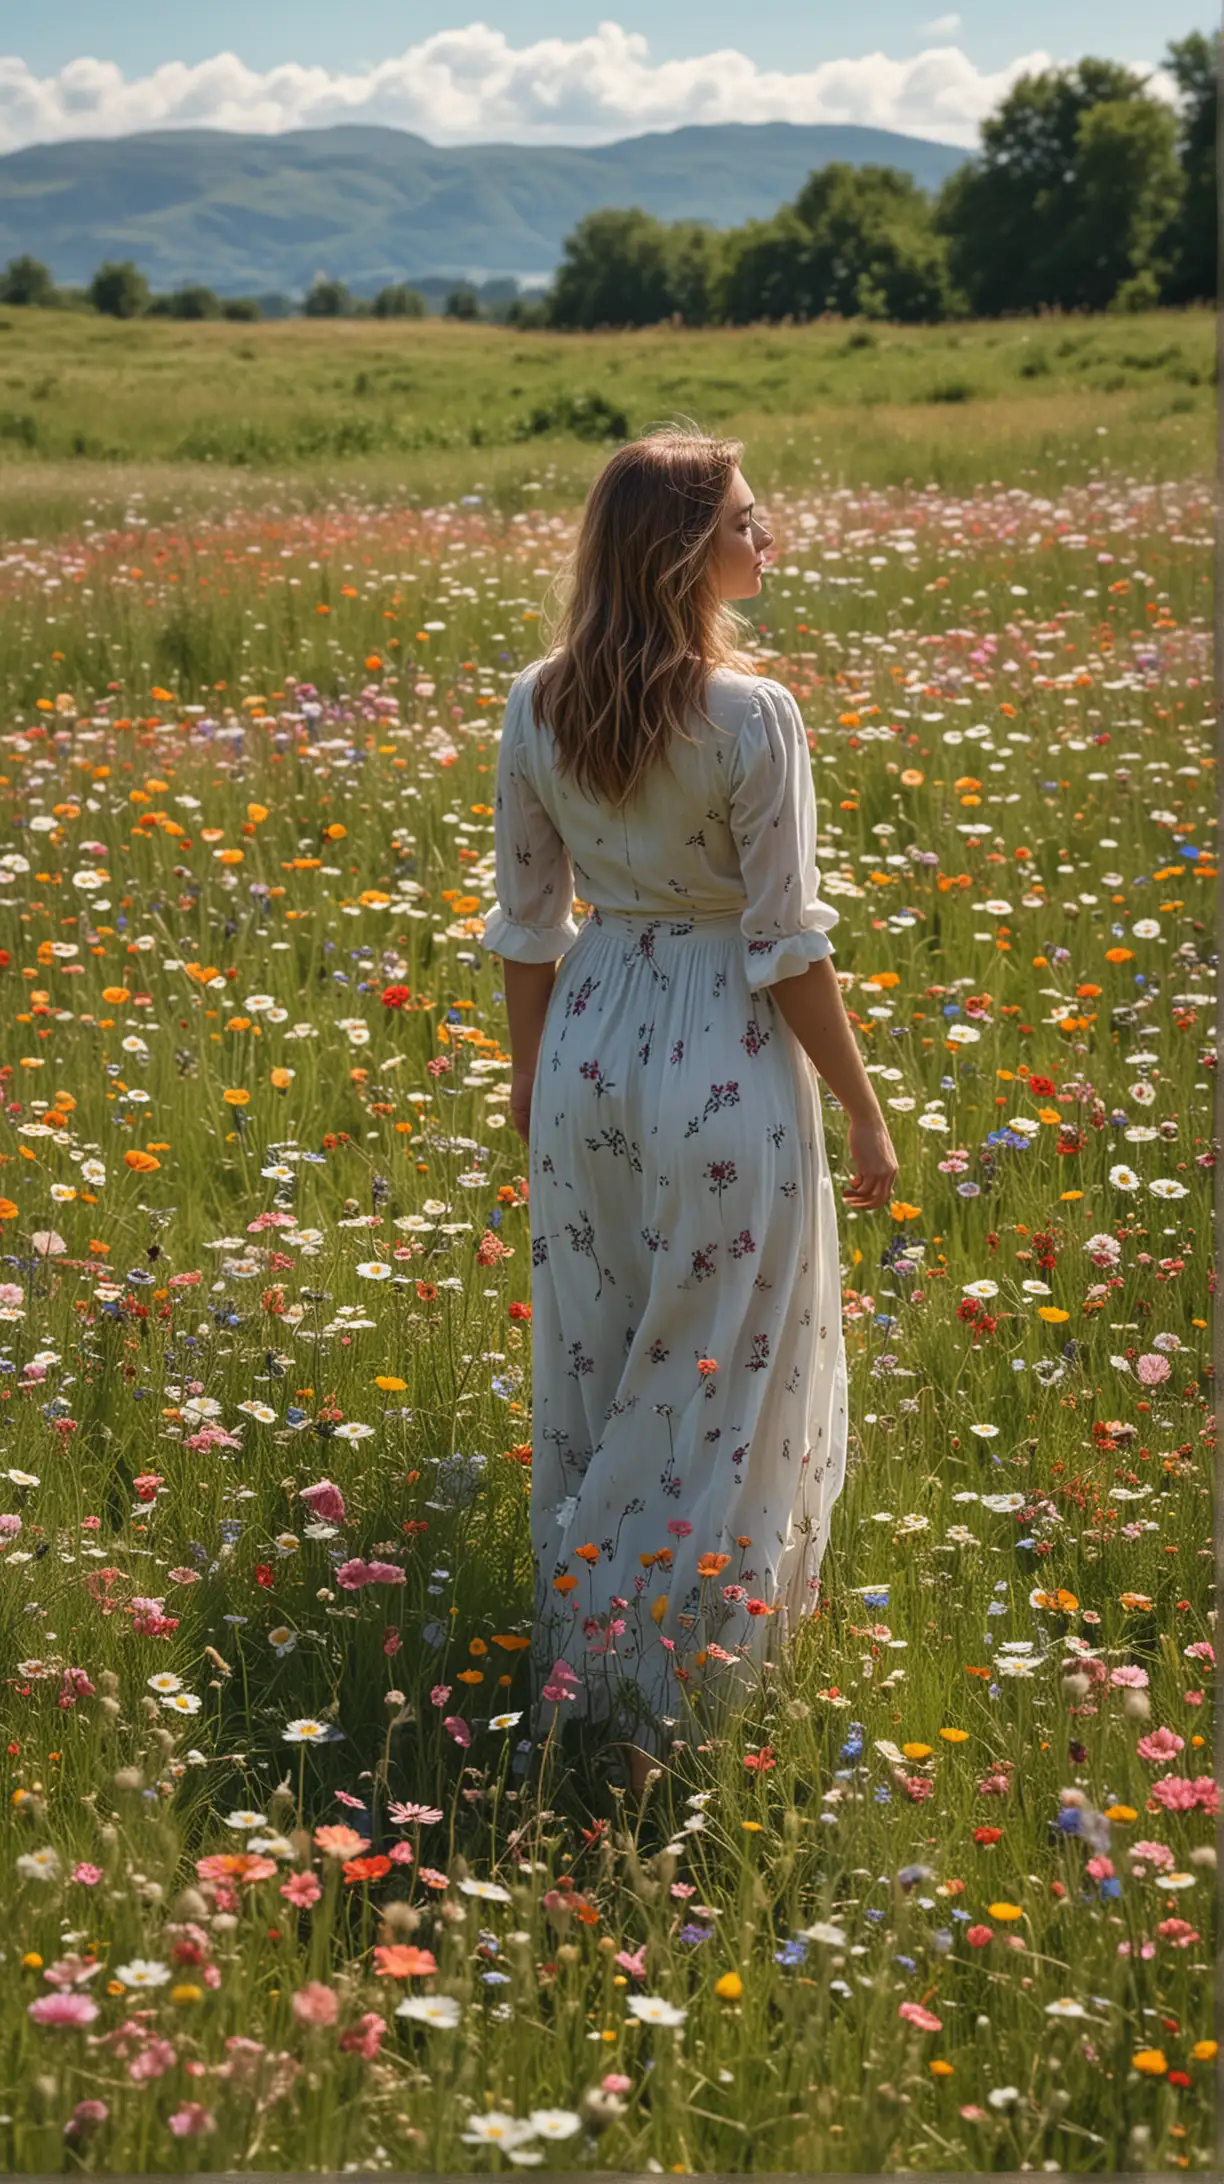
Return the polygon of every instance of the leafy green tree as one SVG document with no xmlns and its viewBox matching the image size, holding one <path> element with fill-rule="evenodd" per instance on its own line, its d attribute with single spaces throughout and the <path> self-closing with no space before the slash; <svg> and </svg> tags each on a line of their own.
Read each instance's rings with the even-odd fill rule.
<svg viewBox="0 0 1224 2184">
<path fill-rule="evenodd" d="M 475 288 L 469 283 L 461 283 L 451 290 L 445 300 L 444 313 L 448 318 L 469 322 L 478 320 L 482 316 L 480 299 Z"/>
<path fill-rule="evenodd" d="M 568 329 L 653 325 L 670 316 L 674 306 L 669 232 L 663 223 L 639 209 L 604 208 L 585 217 L 566 240 L 550 303 L 553 324 Z"/>
<path fill-rule="evenodd" d="M 221 305 L 221 314 L 224 320 L 237 323 L 253 323 L 261 320 L 264 315 L 259 300 L 252 297 L 227 298 Z"/>
<path fill-rule="evenodd" d="M 862 313 L 907 322 L 933 321 L 946 317 L 951 301 L 946 244 L 934 231 L 932 202 L 907 173 L 880 165 L 854 167 L 836 161 L 813 173 L 795 200 L 794 213 L 808 232 L 806 285 L 817 310 L 852 316 Z"/>
<path fill-rule="evenodd" d="M 1148 97 L 1104 102 L 1082 113 L 1076 133 L 1076 196 L 1059 248 L 1051 254 L 1051 267 L 1063 302 L 1069 297 L 1090 310 L 1104 310 L 1124 286 L 1147 274 L 1154 293 L 1168 267 L 1160 252 L 1161 237 L 1168 225 L 1170 207 L 1179 204 L 1182 186 L 1176 154 L 1177 119 L 1166 106 Z"/>
<path fill-rule="evenodd" d="M 186 321 L 196 321 L 218 318 L 221 314 L 220 300 L 212 289 L 200 284 L 187 284 L 172 293 L 168 299 L 168 309 L 170 317 Z"/>
<path fill-rule="evenodd" d="M 98 269 L 90 283 L 89 296 L 95 310 L 102 314 L 126 320 L 143 315 L 149 308 L 150 294 L 147 279 L 131 261 L 107 262 Z"/>
<path fill-rule="evenodd" d="M 725 315 L 735 322 L 816 317 L 826 312 L 907 321 L 943 319 L 954 306 L 944 239 L 935 232 L 931 202 L 907 174 L 888 168 L 834 162 L 812 173 L 793 204 L 767 222 L 752 222 L 729 236 L 723 294 Z"/>
<path fill-rule="evenodd" d="M 697 327 L 709 325 L 720 315 L 720 290 L 724 250 L 723 239 L 715 230 L 700 222 L 684 221 L 672 224 L 667 230 L 667 266 L 670 295 L 670 315 L 678 315 L 685 325 Z"/>
<path fill-rule="evenodd" d="M 1125 105 L 1163 112 L 1145 90 L 1143 78 L 1116 62 L 1089 57 L 1069 67 L 1022 76 L 981 129 L 982 155 L 955 170 L 944 185 L 936 205 L 936 225 L 948 239 L 950 270 L 975 313 L 987 316 L 1048 306 L 1079 309 L 1094 296 L 1108 302 L 1121 280 L 1141 270 L 1141 252 L 1151 244 L 1151 200 L 1167 177 L 1167 142 L 1160 123 L 1127 122 L 1116 110 Z M 1112 242 L 1102 232 L 1109 219 L 1102 202 L 1110 191 L 1119 232 Z M 1134 155 L 1140 166 L 1126 171 L 1124 149 Z M 1097 109 L 1110 109 L 1109 118 L 1087 123 Z"/>
<path fill-rule="evenodd" d="M 314 281 L 303 302 L 303 312 L 307 317 L 333 318 L 351 314 L 352 304 L 349 290 L 342 281 L 319 275 Z"/>
<path fill-rule="evenodd" d="M 1169 302 L 1215 301 L 1218 292 L 1219 266 L 1217 170 L 1218 41 L 1196 32 L 1169 45 L 1164 64 L 1177 82 L 1181 103 L 1178 150 L 1183 184 L 1180 202 L 1164 241 L 1171 263 L 1164 291 Z"/>
<path fill-rule="evenodd" d="M 726 235 L 722 287 L 722 315 L 733 324 L 750 324 L 762 321 L 776 321 L 788 316 L 807 318 L 813 314 L 813 301 L 807 278 L 806 259 L 811 235 L 792 207 L 783 207 L 771 220 L 752 220 Z"/>
<path fill-rule="evenodd" d="M 419 318 L 426 315 L 427 307 L 425 299 L 417 288 L 401 283 L 384 286 L 373 299 L 373 314 L 379 318 Z"/>
<path fill-rule="evenodd" d="M 10 260 L 0 280 L 0 301 L 8 305 L 42 307 L 52 306 L 57 300 L 57 294 L 51 274 L 47 267 L 28 254 Z"/>
</svg>

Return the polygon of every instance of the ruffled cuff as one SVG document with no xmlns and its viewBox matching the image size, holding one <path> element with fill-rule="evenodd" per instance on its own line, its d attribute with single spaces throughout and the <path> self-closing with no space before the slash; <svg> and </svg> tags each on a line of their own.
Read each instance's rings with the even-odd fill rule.
<svg viewBox="0 0 1224 2184">
<path fill-rule="evenodd" d="M 565 956 L 580 937 L 581 926 L 570 916 L 557 926 L 542 926 L 525 924 L 512 919 L 498 904 L 486 915 L 480 944 L 485 950 L 509 960 L 527 963 L 553 962 Z"/>
<path fill-rule="evenodd" d="M 834 953 L 828 931 L 821 929 L 808 929 L 776 940 L 746 939 L 744 943 L 745 972 L 750 990 L 761 990 L 805 971 L 810 964 Z"/>
</svg>

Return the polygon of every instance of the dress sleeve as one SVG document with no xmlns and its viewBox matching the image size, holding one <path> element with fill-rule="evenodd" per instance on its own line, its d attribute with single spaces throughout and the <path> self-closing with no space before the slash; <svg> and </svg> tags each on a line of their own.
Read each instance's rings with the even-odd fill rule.
<svg viewBox="0 0 1224 2184">
<path fill-rule="evenodd" d="M 568 850 L 535 791 L 528 774 L 522 734 L 530 703 L 530 684 L 521 679 L 510 688 L 499 749 L 495 798 L 495 879 L 497 904 L 484 920 L 482 948 L 510 960 L 527 963 L 554 962 L 565 955 L 578 939 L 581 930 L 573 917 L 573 870 Z"/>
<path fill-rule="evenodd" d="M 816 802 L 806 735 L 797 704 L 782 685 L 766 681 L 754 695 L 740 730 L 731 770 L 731 823 L 748 900 L 741 921 L 746 975 L 750 989 L 757 990 L 804 971 L 810 963 L 834 952 L 828 934 L 840 916 L 819 894 L 820 874 L 816 867 Z"/>
</svg>

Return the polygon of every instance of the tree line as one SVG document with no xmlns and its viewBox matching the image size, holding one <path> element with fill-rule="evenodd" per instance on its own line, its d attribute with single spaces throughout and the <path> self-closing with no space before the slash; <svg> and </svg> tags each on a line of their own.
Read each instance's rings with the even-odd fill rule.
<svg viewBox="0 0 1224 2184">
<path fill-rule="evenodd" d="M 1154 96 L 1143 77 L 1116 63 L 1095 59 L 1021 78 L 982 126 L 980 153 L 955 170 L 933 196 L 896 169 L 833 163 L 811 174 L 794 201 L 769 218 L 720 232 L 696 222 L 664 223 L 637 209 L 599 211 L 585 218 L 569 238 L 552 289 L 540 303 L 520 306 L 519 321 L 574 329 L 652 324 L 672 316 L 691 326 L 810 320 L 825 315 L 918 322 L 1054 310 L 1133 310 L 1214 300 L 1217 291 L 1216 44 L 1197 32 L 1170 45 L 1164 60 L 1180 91 L 1178 111 Z"/>
<path fill-rule="evenodd" d="M 829 315 L 919 323 L 1050 310 L 1129 310 L 1213 301 L 1217 292 L 1218 236 L 1216 180 L 1217 41 L 1194 32 L 1169 44 L 1163 61 L 1180 94 L 1176 111 L 1153 94 L 1148 79 L 1116 62 L 1093 58 L 1021 77 L 981 128 L 981 147 L 932 195 L 896 168 L 832 163 L 812 173 L 795 198 L 771 218 L 720 231 L 696 220 L 665 223 L 638 208 L 607 208 L 586 216 L 567 239 L 553 285 L 538 299 L 524 296 L 515 281 L 459 282 L 446 291 L 443 309 L 451 318 L 566 330 L 653 325 L 669 320 L 695 326 L 808 321 Z M 23 256 L 0 275 L 0 302 L 19 305 L 84 304 L 110 316 L 249 319 L 280 314 L 288 299 L 223 299 L 198 283 L 158 297 L 132 262 L 104 264 L 84 291 L 60 292 L 40 262 Z M 354 297 L 342 281 L 319 276 L 299 307 L 309 317 L 421 318 L 444 283 L 390 284 L 371 299 Z"/>
</svg>

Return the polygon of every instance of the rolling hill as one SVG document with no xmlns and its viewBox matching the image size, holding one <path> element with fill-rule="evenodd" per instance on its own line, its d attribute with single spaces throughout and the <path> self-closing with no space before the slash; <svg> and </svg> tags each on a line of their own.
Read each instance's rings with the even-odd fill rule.
<svg viewBox="0 0 1224 2184">
<path fill-rule="evenodd" d="M 959 148 L 883 130 L 853 126 L 768 123 L 695 126 L 584 148 L 480 144 L 442 149 L 411 133 L 375 126 L 347 126 L 264 135 L 181 129 L 32 146 L 0 157 L 0 263 L 26 252 L 46 263 L 59 284 L 85 283 L 105 258 L 132 258 L 159 291 L 189 280 L 206 282 L 224 296 L 270 289 L 301 294 L 320 271 L 344 280 L 360 295 L 389 281 L 430 276 L 545 280 L 559 261 L 563 239 L 582 216 L 601 207 L 637 205 L 663 219 L 696 218 L 720 228 L 770 214 L 794 195 L 812 169 L 834 160 L 895 165 L 932 190 L 967 157 Z"/>
</svg>

